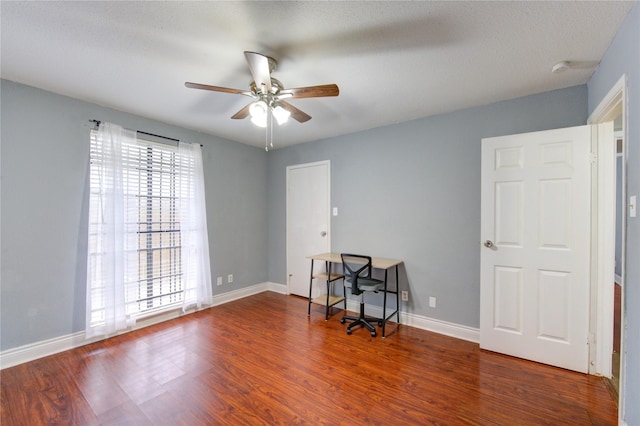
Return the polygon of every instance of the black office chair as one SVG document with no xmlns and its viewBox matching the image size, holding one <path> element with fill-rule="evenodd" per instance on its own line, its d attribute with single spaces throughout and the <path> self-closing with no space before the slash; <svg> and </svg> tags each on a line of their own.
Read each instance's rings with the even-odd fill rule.
<svg viewBox="0 0 640 426">
<path fill-rule="evenodd" d="M 347 327 L 346 331 L 350 336 L 353 326 L 362 325 L 370 331 L 372 337 L 376 337 L 376 331 L 375 326 L 370 323 L 375 322 L 381 325 L 380 318 L 365 317 L 364 292 L 378 292 L 384 288 L 384 281 L 376 279 L 371 277 L 371 257 L 363 255 L 347 254 L 341 254 L 343 268 L 343 272 L 346 282 L 351 284 L 351 293 L 359 296 L 360 302 L 360 312 L 359 316 L 343 316 L 340 322 L 344 324 L 348 320 L 353 321 Z"/>
</svg>

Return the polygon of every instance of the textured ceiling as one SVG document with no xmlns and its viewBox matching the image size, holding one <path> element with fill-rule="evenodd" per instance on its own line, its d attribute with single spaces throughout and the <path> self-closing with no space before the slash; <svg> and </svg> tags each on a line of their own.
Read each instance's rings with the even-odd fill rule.
<svg viewBox="0 0 640 426">
<path fill-rule="evenodd" d="M 264 146 L 265 130 L 254 127 L 249 120 L 230 120 L 231 116 L 251 100 L 245 96 L 188 89 L 183 84 L 188 81 L 247 90 L 251 77 L 242 51 L 251 50 L 274 57 L 279 63 L 272 75 L 288 88 L 333 83 L 340 87 L 339 97 L 289 100 L 314 118 L 303 124 L 293 121 L 273 130 L 275 148 L 321 139 L 517 97 L 586 83 L 633 5 L 633 2 L 482 2 L 478 1 L 434 2 L 365 1 L 351 2 L 56 2 L 0 2 L 1 25 L 1 72 L 2 78 L 251 145 Z M 563 60 L 574 61 L 575 67 L 562 73 L 551 74 L 552 65 Z"/>
</svg>

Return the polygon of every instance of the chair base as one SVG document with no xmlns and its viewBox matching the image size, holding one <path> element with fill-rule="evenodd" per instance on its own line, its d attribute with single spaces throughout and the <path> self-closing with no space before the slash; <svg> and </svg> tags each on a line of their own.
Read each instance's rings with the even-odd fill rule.
<svg viewBox="0 0 640 426">
<path fill-rule="evenodd" d="M 347 320 L 352 321 L 347 327 L 346 332 L 349 336 L 352 332 L 352 328 L 356 326 L 361 325 L 368 329 L 372 337 L 376 337 L 377 333 L 376 332 L 375 326 L 370 323 L 377 322 L 379 326 L 381 323 L 381 319 L 377 318 L 370 317 L 366 317 L 364 313 L 364 303 L 360 303 L 360 316 L 352 316 L 346 315 L 341 318 L 340 322 L 344 324 Z"/>
</svg>

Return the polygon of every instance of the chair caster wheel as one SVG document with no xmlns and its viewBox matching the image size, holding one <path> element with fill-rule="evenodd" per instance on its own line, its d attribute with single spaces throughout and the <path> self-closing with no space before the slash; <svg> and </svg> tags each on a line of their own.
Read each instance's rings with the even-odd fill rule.
<svg viewBox="0 0 640 426">
<path fill-rule="evenodd" d="M 373 332 L 371 332 L 371 337 L 376 337 L 376 335 L 377 335 L 375 331 Z"/>
<path fill-rule="evenodd" d="M 351 335 L 352 333 L 353 332 L 349 329 L 346 330 L 347 335 Z"/>
<path fill-rule="evenodd" d="M 383 321 L 378 321 L 378 326 L 381 327 L 383 326 Z"/>
<path fill-rule="evenodd" d="M 340 318 L 340 323 L 343 324 L 347 321 L 343 318 L 341 320 Z"/>
</svg>

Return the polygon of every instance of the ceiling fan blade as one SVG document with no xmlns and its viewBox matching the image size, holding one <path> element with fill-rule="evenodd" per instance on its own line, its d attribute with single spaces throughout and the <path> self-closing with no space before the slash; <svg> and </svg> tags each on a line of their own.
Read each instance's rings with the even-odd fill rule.
<svg viewBox="0 0 640 426">
<path fill-rule="evenodd" d="M 251 103 L 247 105 L 240 110 L 231 117 L 233 119 L 242 119 L 246 118 L 249 114 L 250 112 L 250 108 L 252 104 Z"/>
<path fill-rule="evenodd" d="M 212 91 L 229 93 L 236 94 L 241 94 L 249 96 L 253 96 L 254 95 L 245 90 L 236 89 L 217 86 L 208 85 L 196 83 L 189 82 L 185 82 L 185 86 L 188 88 L 207 90 Z"/>
<path fill-rule="evenodd" d="M 325 85 L 313 86 L 306 87 L 287 89 L 280 90 L 277 97 L 288 98 L 303 98 L 322 97 L 339 96 L 339 87 L 335 84 L 329 84 Z"/>
<path fill-rule="evenodd" d="M 278 104 L 291 113 L 291 117 L 301 123 L 305 122 L 313 118 L 307 114 L 294 106 L 284 101 L 280 100 Z"/>
<path fill-rule="evenodd" d="M 244 51 L 245 57 L 249 65 L 252 76 L 256 85 L 257 89 L 264 93 L 270 92 L 272 88 L 271 83 L 269 57 L 254 52 Z"/>
</svg>

